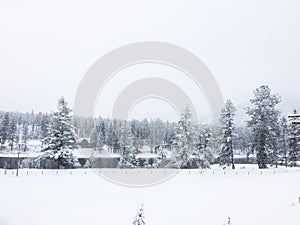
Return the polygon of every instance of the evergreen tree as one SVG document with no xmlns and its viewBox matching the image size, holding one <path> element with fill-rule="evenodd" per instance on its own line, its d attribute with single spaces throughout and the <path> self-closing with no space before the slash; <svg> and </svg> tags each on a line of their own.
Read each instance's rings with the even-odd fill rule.
<svg viewBox="0 0 300 225">
<path fill-rule="evenodd" d="M 177 148 L 176 161 L 177 163 L 179 168 L 188 168 L 190 163 L 191 156 L 193 152 L 194 144 L 194 134 L 190 120 L 191 118 L 191 113 L 189 107 L 186 107 L 184 111 L 182 113 L 180 117 L 180 119 L 178 123 L 178 128 L 176 138 L 177 136 Z"/>
<path fill-rule="evenodd" d="M 71 109 L 67 106 L 68 104 L 63 97 L 58 102 L 58 111 L 53 113 L 51 124 L 49 127 L 47 137 L 43 141 L 45 148 L 42 150 L 44 153 L 41 158 L 51 158 L 57 161 L 58 168 L 70 168 L 73 166 L 74 162 L 73 150 L 78 147 L 77 145 L 74 126 L 72 124 L 71 115 L 70 117 Z"/>
<path fill-rule="evenodd" d="M 172 145 L 174 143 L 175 139 L 175 132 L 174 125 L 170 123 L 167 120 L 166 127 L 166 131 L 164 139 L 164 143 L 168 145 Z"/>
<path fill-rule="evenodd" d="M 299 113 L 298 115 L 296 110 L 294 110 L 293 114 L 292 114 L 288 116 L 289 120 L 289 134 L 288 143 L 289 151 L 288 158 L 290 166 L 295 166 L 297 165 L 297 161 L 300 155 L 300 142 L 299 144 L 300 136 L 300 115 Z"/>
<path fill-rule="evenodd" d="M 133 225 L 146 225 L 146 221 L 145 212 L 143 208 L 143 204 L 138 211 L 136 218 L 134 220 Z"/>
<path fill-rule="evenodd" d="M 22 150 L 26 151 L 27 149 L 27 144 L 29 137 L 29 127 L 28 122 L 26 122 L 24 121 L 23 125 L 21 127 L 22 141 L 24 145 L 24 149 Z"/>
<path fill-rule="evenodd" d="M 252 108 L 247 108 L 246 113 L 251 117 L 248 122 L 248 126 L 252 129 L 253 139 L 253 147 L 256 152 L 257 158 L 257 162 L 260 169 L 267 168 L 267 163 L 274 163 L 274 158 L 276 147 L 276 136 L 278 132 L 278 125 L 280 112 L 276 109 L 276 105 L 280 102 L 280 98 L 277 96 L 272 94 L 270 88 L 265 85 L 260 87 L 254 91 L 254 98 L 249 101 L 253 104 Z"/>
<path fill-rule="evenodd" d="M 233 104 L 230 100 L 227 100 L 227 101 L 221 111 L 220 121 L 221 125 L 221 130 L 222 140 L 221 149 L 219 155 L 219 163 L 222 167 L 224 165 L 230 166 L 228 165 L 232 165 L 232 169 L 235 169 L 234 161 L 233 156 L 234 156 L 232 140 L 233 140 L 233 135 L 234 127 L 233 118 L 235 114 L 236 110 Z"/>
<path fill-rule="evenodd" d="M 143 119 L 141 123 L 141 138 L 144 140 L 149 138 L 150 134 L 150 130 L 149 123 L 147 119 Z"/>
<path fill-rule="evenodd" d="M 137 150 L 133 144 L 134 140 L 133 141 L 133 136 L 131 130 L 131 129 L 126 121 L 121 125 L 119 132 L 119 138 L 118 136 L 121 154 L 121 158 L 119 163 L 119 167 L 124 168 L 122 167 L 129 168 L 130 168 L 138 166 L 138 163 L 136 159 Z"/>
<path fill-rule="evenodd" d="M 113 131 L 115 138 L 113 140 L 112 145 L 114 149 L 115 154 L 116 152 L 120 152 L 120 144 L 118 136 L 119 127 L 118 122 L 115 118 L 113 121 Z"/>
<path fill-rule="evenodd" d="M 11 151 L 13 150 L 15 143 L 17 143 L 19 135 L 18 135 L 17 131 L 18 131 L 16 115 L 12 115 L 10 120 L 9 123 L 7 134 L 8 140 L 10 145 Z"/>
<path fill-rule="evenodd" d="M 119 142 L 116 132 L 112 123 L 109 124 L 107 140 L 107 145 L 111 148 L 114 153 L 118 152 L 120 148 L 119 143 Z"/>
<path fill-rule="evenodd" d="M 45 139 L 48 133 L 48 129 L 50 121 L 49 120 L 48 114 L 44 114 L 46 115 L 42 115 L 42 117 L 40 127 L 39 139 L 43 140 L 44 139 Z"/>
<path fill-rule="evenodd" d="M 94 148 L 95 151 L 97 151 L 97 149 L 100 144 L 100 126 L 98 125 L 97 124 L 93 130 L 91 137 L 91 144 Z"/>
<path fill-rule="evenodd" d="M 3 146 L 7 140 L 8 138 L 8 129 L 10 122 L 10 120 L 9 113 L 5 113 L 4 117 L 1 122 L 0 131 L 0 137 L 1 151 L 3 147 Z"/>
<path fill-rule="evenodd" d="M 107 137 L 106 132 L 107 134 L 106 127 L 104 121 L 101 121 L 98 130 L 99 128 L 99 137 L 100 145 L 102 148 L 105 144 L 106 146 L 106 141 Z"/>
<path fill-rule="evenodd" d="M 197 151 L 193 154 L 196 155 L 197 162 L 197 166 L 203 168 L 210 168 L 211 163 L 213 163 L 214 157 L 210 147 L 209 148 L 209 143 L 211 140 L 212 132 L 210 128 L 206 126 L 204 126 L 201 130 L 198 136 L 199 138 L 197 145 L 196 143 L 196 147 Z"/>
<path fill-rule="evenodd" d="M 142 136 L 141 132 L 140 125 L 139 121 L 134 119 L 134 120 L 129 121 L 129 123 L 133 137 L 133 145 L 137 147 L 142 147 L 142 143 L 141 136 Z"/>
<path fill-rule="evenodd" d="M 287 167 L 288 165 L 288 145 L 287 141 L 288 139 L 288 135 L 289 129 L 287 119 L 284 117 L 282 117 L 280 121 L 280 133 L 279 146 L 281 150 L 279 153 L 282 158 L 282 160 L 285 166 Z"/>
</svg>

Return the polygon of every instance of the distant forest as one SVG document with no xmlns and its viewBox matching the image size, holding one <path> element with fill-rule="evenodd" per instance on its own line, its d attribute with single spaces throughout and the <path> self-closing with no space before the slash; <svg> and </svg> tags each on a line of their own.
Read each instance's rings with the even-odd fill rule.
<svg viewBox="0 0 300 225">
<path fill-rule="evenodd" d="M 49 113 L 36 113 L 32 111 L 31 113 L 9 112 L 0 111 L 1 146 L 6 142 L 14 143 L 15 148 L 20 141 L 25 141 L 19 139 L 32 140 L 42 140 L 46 138 L 48 133 L 48 127 L 51 123 L 53 114 Z M 72 124 L 74 125 L 77 137 L 79 140 L 85 138 L 89 139 L 93 148 L 100 148 L 104 145 L 114 148 L 117 153 L 118 144 L 117 137 L 120 127 L 125 121 L 116 119 L 104 118 L 100 117 L 96 118 L 88 117 L 90 118 L 78 117 L 74 116 L 72 119 Z M 162 145 L 171 145 L 175 143 L 178 126 L 178 122 L 165 122 L 158 118 L 149 120 L 147 119 L 126 121 L 132 132 L 134 140 L 134 145 L 141 147 L 144 145 L 150 146 L 154 150 L 155 147 Z M 237 126 L 235 130 L 236 134 L 234 138 L 234 149 L 246 153 L 250 150 L 250 143 L 251 143 L 249 135 L 250 129 L 244 126 Z M 196 132 L 199 133 L 199 137 L 216 140 L 218 135 L 218 127 L 207 123 L 195 125 L 197 126 Z M 210 145 L 213 149 L 219 147 L 214 141 L 210 141 Z M 2 134 L 6 132 L 6 136 Z"/>
<path fill-rule="evenodd" d="M 245 124 L 235 124 L 234 118 L 236 110 L 232 102 L 228 99 L 220 113 L 220 120 L 218 124 L 194 124 L 188 107 L 182 113 L 178 122 L 165 122 L 160 119 L 146 120 L 132 120 L 128 121 L 106 118 L 88 118 L 72 116 L 71 109 L 67 108 L 67 103 L 63 98 L 58 101 L 58 111 L 53 113 L 38 113 L 0 112 L 0 150 L 7 151 L 22 148 L 22 151 L 27 151 L 27 141 L 32 140 L 40 140 L 43 144 L 42 148 L 53 151 L 67 148 L 72 149 L 76 147 L 78 139 L 82 138 L 89 139 L 90 147 L 102 152 L 104 146 L 110 151 L 121 155 L 126 166 L 129 158 L 134 158 L 144 146 L 149 146 L 151 153 L 163 155 L 164 149 L 175 151 L 178 165 L 182 168 L 208 167 L 215 156 L 221 165 L 230 165 L 234 168 L 233 155 L 246 155 L 255 154 L 259 168 L 266 168 L 268 164 L 274 165 L 283 164 L 287 166 L 296 166 L 300 155 L 300 116 L 295 109 L 287 118 L 281 116 L 280 112 L 276 107 L 280 100 L 280 96 L 272 94 L 269 86 L 261 86 L 254 91 L 254 96 L 250 101 L 251 105 L 244 110 L 249 119 Z"/>
</svg>

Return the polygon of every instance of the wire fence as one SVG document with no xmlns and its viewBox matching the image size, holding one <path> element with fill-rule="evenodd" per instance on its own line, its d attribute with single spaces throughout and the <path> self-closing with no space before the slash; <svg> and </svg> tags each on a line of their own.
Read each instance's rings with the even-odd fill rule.
<svg viewBox="0 0 300 225">
<path fill-rule="evenodd" d="M 300 173 L 300 168 L 289 168 L 285 169 L 283 168 L 279 168 L 263 169 L 263 170 L 251 168 L 252 169 L 237 169 L 233 170 L 211 169 L 157 169 L 102 169 L 70 169 L 72 170 L 64 169 L 59 170 L 51 169 L 44 170 L 42 169 L 19 169 L 19 172 L 15 169 L 8 170 L 4 169 L 0 170 L 0 176 L 43 176 L 52 175 L 77 176 L 92 175 L 96 174 L 101 175 L 101 174 L 122 175 L 144 175 L 151 176 L 151 175 L 167 173 L 167 170 L 173 170 L 175 173 L 188 176 L 190 175 L 215 176 L 224 176 L 228 177 L 243 176 L 257 176 L 276 175 L 291 174 Z"/>
</svg>

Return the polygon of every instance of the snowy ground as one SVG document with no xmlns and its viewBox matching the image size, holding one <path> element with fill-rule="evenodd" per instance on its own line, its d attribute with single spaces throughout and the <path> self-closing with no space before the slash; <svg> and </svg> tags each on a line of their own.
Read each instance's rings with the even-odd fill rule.
<svg viewBox="0 0 300 225">
<path fill-rule="evenodd" d="M 109 225 L 131 224 L 140 205 L 144 204 L 148 225 L 223 225 L 229 216 L 233 225 L 300 225 L 300 204 L 297 200 L 300 196 L 300 169 L 272 169 L 260 171 L 254 166 L 243 170 L 239 165 L 237 170 L 223 170 L 216 168 L 204 171 L 196 170 L 190 170 L 181 171 L 172 179 L 159 185 L 145 188 L 131 188 L 119 186 L 111 183 L 96 175 L 92 170 L 60 171 L 39 170 L 22 170 L 19 177 L 15 177 L 15 171 L 9 171 L 4 176 L 4 171 L 0 169 L 0 191 L 1 195 L 0 214 L 0 225 Z"/>
</svg>

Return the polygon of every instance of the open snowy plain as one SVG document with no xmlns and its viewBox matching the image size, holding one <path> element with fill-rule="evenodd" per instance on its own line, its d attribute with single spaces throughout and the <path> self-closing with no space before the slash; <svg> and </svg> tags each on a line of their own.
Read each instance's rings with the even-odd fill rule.
<svg viewBox="0 0 300 225">
<path fill-rule="evenodd" d="M 182 170 L 173 178 L 161 184 L 144 188 L 133 188 L 116 185 L 102 178 L 91 170 L 66 170 L 62 171 L 50 170 L 21 170 L 19 177 L 15 177 L 15 171 L 8 171 L 4 176 L 4 170 L 0 170 L 0 191 L 1 195 L 0 214 L 0 225 L 119 225 L 124 224 L 131 225 L 138 209 L 143 203 L 148 225 L 220 225 L 227 224 L 227 218 L 231 217 L 231 225 L 300 225 L 300 172 L 298 168 L 288 169 L 282 168 L 265 170 L 261 171 L 253 167 L 243 168 L 238 165 L 236 170 L 224 170 L 216 168 L 208 170 Z M 150 176 L 149 170 L 141 170 L 145 175 Z M 127 173 L 135 173 L 135 170 L 131 170 Z M 153 170 L 153 173 L 162 172 Z"/>
</svg>

